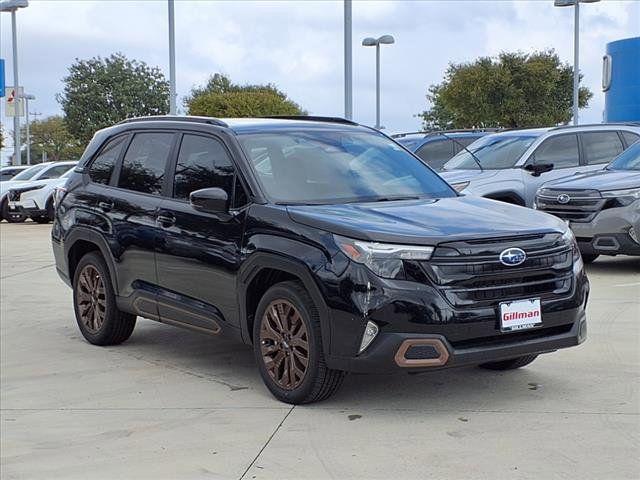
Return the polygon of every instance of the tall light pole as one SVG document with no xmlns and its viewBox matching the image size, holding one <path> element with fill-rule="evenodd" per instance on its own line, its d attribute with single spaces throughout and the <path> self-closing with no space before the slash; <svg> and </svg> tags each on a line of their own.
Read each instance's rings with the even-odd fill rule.
<svg viewBox="0 0 640 480">
<path fill-rule="evenodd" d="M 594 3 L 600 0 L 554 0 L 554 6 L 561 7 L 574 6 L 574 61 L 573 84 L 573 124 L 578 126 L 579 120 L 579 17 L 580 3 Z"/>
<path fill-rule="evenodd" d="M 13 67 L 13 73 L 14 87 L 17 95 L 19 85 L 18 66 L 16 12 L 19 8 L 24 8 L 28 6 L 28 0 L 2 0 L 0 3 L 0 12 L 11 12 L 12 30 Z M 14 155 L 13 164 L 18 166 L 21 162 L 20 145 L 20 117 L 16 114 L 13 118 L 14 128 Z M 15 114 L 20 113 L 17 109 Z"/>
<path fill-rule="evenodd" d="M 351 120 L 353 116 L 352 77 L 352 0 L 344 0 L 344 84 L 344 100 L 345 104 L 344 109 L 344 114 L 345 118 Z"/>
<path fill-rule="evenodd" d="M 378 38 L 367 37 L 362 41 L 362 45 L 367 47 L 372 46 L 376 46 L 376 120 L 375 129 L 381 129 L 382 127 L 380 123 L 380 45 L 385 44 L 391 44 L 395 43 L 394 37 L 390 35 L 384 35 Z"/>
<path fill-rule="evenodd" d="M 26 128 L 26 153 L 27 165 L 31 165 L 31 145 L 30 130 L 29 107 L 29 100 L 35 100 L 36 96 L 29 94 L 23 94 L 19 97 L 25 100 Z"/>
<path fill-rule="evenodd" d="M 176 83 L 175 60 L 175 32 L 174 9 L 174 0 L 168 0 L 169 48 L 169 65 L 170 81 L 169 79 L 170 87 L 170 115 L 176 115 Z"/>
</svg>

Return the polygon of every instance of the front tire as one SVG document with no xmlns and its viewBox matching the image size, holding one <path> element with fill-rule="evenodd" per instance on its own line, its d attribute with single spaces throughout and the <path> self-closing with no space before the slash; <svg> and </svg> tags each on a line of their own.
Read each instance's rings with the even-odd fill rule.
<svg viewBox="0 0 640 480">
<path fill-rule="evenodd" d="M 21 223 L 25 221 L 27 217 L 25 215 L 12 213 L 9 208 L 8 202 L 6 198 L 2 203 L 1 209 L 1 213 L 2 219 L 6 219 L 8 223 Z"/>
<path fill-rule="evenodd" d="M 130 337 L 134 329 L 136 321 L 136 316 L 128 313 L 122 312 L 117 308 L 115 296 L 108 269 L 104 260 L 98 253 L 90 252 L 82 257 L 75 270 L 73 281 L 73 296 L 75 316 L 82 335 L 91 344 L 103 346 L 120 344 Z"/>
<path fill-rule="evenodd" d="M 253 340 L 254 352 L 260 373 L 264 382 L 273 395 L 279 400 L 291 404 L 303 404 L 321 401 L 329 397 L 339 389 L 345 376 L 344 372 L 328 368 L 325 361 L 320 328 L 320 314 L 312 299 L 306 290 L 299 282 L 290 281 L 277 284 L 269 289 L 262 298 L 257 308 L 253 331 Z"/>
<path fill-rule="evenodd" d="M 479 366 L 482 368 L 493 370 L 502 371 L 507 370 L 511 370 L 523 367 L 531 363 L 536 359 L 538 355 L 532 354 L 501 361 L 484 363 Z"/>
</svg>

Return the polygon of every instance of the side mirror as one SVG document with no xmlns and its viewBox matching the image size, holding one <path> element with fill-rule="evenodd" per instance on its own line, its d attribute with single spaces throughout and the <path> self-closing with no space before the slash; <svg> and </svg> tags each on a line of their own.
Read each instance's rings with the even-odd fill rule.
<svg viewBox="0 0 640 480">
<path fill-rule="evenodd" d="M 524 169 L 529 172 L 534 176 L 537 177 L 544 173 L 551 171 L 554 167 L 554 164 L 529 164 L 524 167 Z"/>
<path fill-rule="evenodd" d="M 229 199 L 227 194 L 223 189 L 215 187 L 217 188 L 207 188 L 194 191 L 190 193 L 190 203 L 194 209 L 209 213 L 228 213 L 229 209 Z"/>
</svg>

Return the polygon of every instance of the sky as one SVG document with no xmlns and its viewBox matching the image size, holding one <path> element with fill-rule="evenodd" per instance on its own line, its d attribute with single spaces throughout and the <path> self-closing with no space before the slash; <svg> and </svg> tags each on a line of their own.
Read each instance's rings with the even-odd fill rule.
<svg viewBox="0 0 640 480">
<path fill-rule="evenodd" d="M 375 122 L 375 49 L 361 46 L 363 37 L 392 34 L 397 43 L 381 47 L 381 123 L 391 132 L 420 130 L 421 120 L 415 116 L 427 108 L 426 92 L 429 85 L 440 82 L 449 63 L 470 62 L 480 56 L 495 56 L 502 51 L 555 49 L 563 61 L 573 64 L 573 8 L 555 8 L 552 0 L 461 0 L 353 1 L 353 120 L 372 126 Z M 204 84 L 209 76 L 217 72 L 228 74 L 235 83 L 273 83 L 312 115 L 344 116 L 343 1 L 284 1 L 199 1 L 175 0 L 175 12 L 178 109 L 184 111 L 182 100 L 194 85 Z M 62 112 L 55 96 L 64 89 L 62 81 L 75 58 L 85 59 L 119 52 L 162 69 L 168 79 L 168 47 L 167 2 L 163 0 L 130 1 L 126 0 L 30 0 L 29 7 L 18 12 L 19 77 L 27 92 L 36 96 L 30 107 L 39 119 Z M 595 93 L 589 108 L 581 111 L 581 122 L 601 122 L 604 100 L 601 88 L 601 63 L 607 42 L 640 35 L 640 0 L 605 0 L 581 5 L 580 69 L 584 76 L 583 83 Z M 0 57 L 6 60 L 6 84 L 12 85 L 11 21 L 9 13 L 0 15 Z M 4 117 L 4 101 L 0 118 L 7 131 L 13 128 L 12 119 Z M 4 160 L 11 152 L 11 146 L 1 153 Z"/>
</svg>

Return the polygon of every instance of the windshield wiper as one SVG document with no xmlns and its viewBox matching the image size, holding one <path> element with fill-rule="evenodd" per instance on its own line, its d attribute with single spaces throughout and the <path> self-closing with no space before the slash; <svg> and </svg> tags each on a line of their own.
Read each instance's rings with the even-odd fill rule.
<svg viewBox="0 0 640 480">
<path fill-rule="evenodd" d="M 418 196 L 389 196 L 387 197 L 381 197 L 370 200 L 363 200 L 364 203 L 369 202 L 381 202 L 392 201 L 413 200 L 417 200 L 421 198 Z"/>
<path fill-rule="evenodd" d="M 481 171 L 485 171 L 476 155 L 470 150 L 468 149 L 466 145 L 465 145 L 453 138 L 452 138 L 446 134 L 441 132 L 436 132 L 439 134 L 452 141 L 463 148 L 464 150 L 470 154 L 475 162 L 478 166 Z"/>
</svg>

